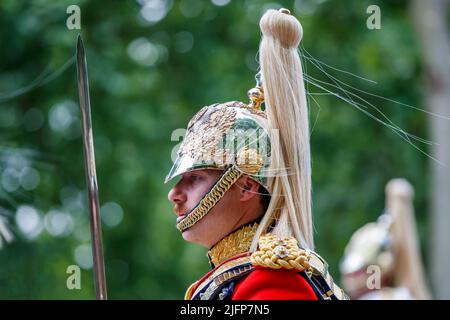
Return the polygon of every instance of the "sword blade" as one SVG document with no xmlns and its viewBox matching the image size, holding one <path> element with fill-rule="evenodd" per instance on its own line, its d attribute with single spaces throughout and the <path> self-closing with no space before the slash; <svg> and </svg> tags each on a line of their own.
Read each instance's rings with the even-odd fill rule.
<svg viewBox="0 0 450 320">
<path fill-rule="evenodd" d="M 106 282 L 102 242 L 101 223 L 99 204 L 99 197 L 96 172 L 92 125 L 91 118 L 90 102 L 88 80 L 87 65 L 84 48 L 81 36 L 78 36 L 77 45 L 77 71 L 78 89 L 82 126 L 82 132 L 84 155 L 86 179 L 88 189 L 88 193 L 90 216 L 90 221 L 92 244 L 93 259 L 94 279 L 97 300 L 107 300 Z"/>
</svg>

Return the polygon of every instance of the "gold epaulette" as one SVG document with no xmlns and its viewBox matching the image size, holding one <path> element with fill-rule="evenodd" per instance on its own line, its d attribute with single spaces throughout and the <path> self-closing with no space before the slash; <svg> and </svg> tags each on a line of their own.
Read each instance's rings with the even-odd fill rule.
<svg viewBox="0 0 450 320">
<path fill-rule="evenodd" d="M 313 279 L 316 286 L 319 287 L 324 299 L 333 299 L 346 300 L 348 298 L 344 291 L 335 284 L 329 272 L 327 263 L 316 253 L 310 250 L 306 250 L 299 247 L 297 241 L 294 237 L 286 237 L 280 238 L 269 233 L 260 237 L 258 244 L 258 250 L 253 253 L 250 258 L 252 265 L 262 267 L 274 269 L 280 269 L 282 268 L 299 272 L 305 271 L 308 278 Z"/>
<path fill-rule="evenodd" d="M 278 269 L 282 268 L 289 269 L 293 269 L 297 271 L 301 271 L 312 272 L 311 266 L 309 263 L 308 252 L 298 247 L 297 240 L 293 237 L 287 237 L 279 238 L 269 233 L 260 237 L 258 244 L 258 250 L 253 253 L 250 258 L 253 265 L 263 267 L 274 269 Z"/>
</svg>

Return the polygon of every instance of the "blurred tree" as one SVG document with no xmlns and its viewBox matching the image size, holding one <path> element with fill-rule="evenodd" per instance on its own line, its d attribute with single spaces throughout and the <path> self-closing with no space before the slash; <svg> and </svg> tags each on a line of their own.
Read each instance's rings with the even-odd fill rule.
<svg viewBox="0 0 450 320">
<path fill-rule="evenodd" d="M 448 14 L 450 6 L 450 1 L 445 0 L 420 1 L 416 0 L 411 3 L 411 8 L 418 37 L 421 43 L 422 52 L 425 68 L 425 86 L 427 95 L 426 102 L 429 109 L 433 113 L 448 117 L 446 120 L 435 117 L 429 117 L 431 138 L 435 142 L 431 151 L 432 155 L 444 164 L 440 164 L 435 161 L 430 162 L 431 172 L 430 192 L 431 238 L 430 246 L 432 278 L 437 299 L 448 299 L 450 295 L 450 281 L 446 275 L 450 267 L 450 243 L 448 239 L 448 227 L 450 223 L 450 217 L 449 213 L 450 203 L 449 193 L 450 187 L 450 171 L 448 167 L 450 160 L 450 146 L 449 142 L 450 132 L 450 109 L 449 105 L 450 97 L 450 37 L 448 19 Z"/>
</svg>

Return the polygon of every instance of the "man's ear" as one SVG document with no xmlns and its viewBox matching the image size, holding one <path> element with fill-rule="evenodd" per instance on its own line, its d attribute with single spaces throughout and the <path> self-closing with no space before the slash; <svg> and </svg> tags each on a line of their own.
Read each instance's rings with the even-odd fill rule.
<svg viewBox="0 0 450 320">
<path fill-rule="evenodd" d="M 259 190 L 260 184 L 247 176 L 244 176 L 239 179 L 237 184 L 240 189 L 240 201 L 248 201 L 258 195 L 259 195 Z"/>
</svg>

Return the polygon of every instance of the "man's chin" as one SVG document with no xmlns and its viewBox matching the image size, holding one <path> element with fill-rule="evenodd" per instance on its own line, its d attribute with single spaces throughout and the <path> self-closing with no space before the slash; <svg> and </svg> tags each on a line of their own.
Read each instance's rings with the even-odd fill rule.
<svg viewBox="0 0 450 320">
<path fill-rule="evenodd" d="M 185 241 L 201 245 L 207 247 L 208 247 L 206 243 L 205 245 L 205 241 L 202 241 L 201 236 L 199 239 L 198 235 L 198 232 L 195 231 L 194 227 L 192 227 L 182 232 L 182 236 Z"/>
<path fill-rule="evenodd" d="M 189 228 L 181 232 L 182 236 L 185 241 L 192 242 L 196 242 L 196 240 L 194 236 L 194 232 L 192 232 L 191 228 Z"/>
<path fill-rule="evenodd" d="M 183 231 L 185 232 L 182 232 L 182 236 L 185 241 L 190 242 L 191 242 L 191 240 L 188 234 L 187 235 L 187 231 Z"/>
</svg>

